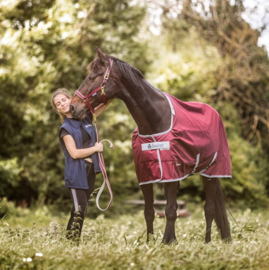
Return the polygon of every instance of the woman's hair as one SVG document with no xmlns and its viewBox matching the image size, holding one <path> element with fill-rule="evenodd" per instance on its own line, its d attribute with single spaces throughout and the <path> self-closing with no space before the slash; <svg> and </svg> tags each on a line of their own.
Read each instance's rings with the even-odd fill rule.
<svg viewBox="0 0 269 270">
<path fill-rule="evenodd" d="M 63 114 L 58 112 L 56 106 L 54 102 L 54 99 L 57 95 L 62 94 L 66 96 L 67 98 L 71 99 L 72 97 L 72 96 L 68 90 L 69 89 L 63 88 L 58 88 L 53 94 L 51 99 L 51 103 L 55 112 L 57 112 L 60 116 L 62 124 L 64 120 L 64 116 Z"/>
</svg>

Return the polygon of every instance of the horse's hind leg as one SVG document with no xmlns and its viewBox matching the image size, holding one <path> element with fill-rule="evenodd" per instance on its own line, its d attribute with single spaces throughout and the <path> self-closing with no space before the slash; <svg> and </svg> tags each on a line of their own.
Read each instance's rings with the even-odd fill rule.
<svg viewBox="0 0 269 270">
<path fill-rule="evenodd" d="M 175 222 L 177 218 L 177 207 L 178 207 L 176 198 L 178 189 L 179 187 L 179 182 L 177 181 L 178 182 L 173 182 L 165 183 L 164 186 L 165 194 L 167 201 L 165 212 L 166 216 L 166 226 L 164 235 L 162 243 L 169 244 L 175 241 L 176 241 L 175 228 Z"/>
<path fill-rule="evenodd" d="M 154 233 L 153 226 L 154 217 L 155 213 L 153 206 L 154 201 L 153 190 L 153 184 L 147 184 L 139 186 L 141 189 L 144 197 L 145 203 L 144 215 L 145 217 L 147 228 L 147 242 L 149 239 L 149 235 Z"/>
<path fill-rule="evenodd" d="M 218 178 L 216 178 L 216 194 L 214 202 L 215 206 L 215 221 L 218 228 L 220 232 L 222 240 L 224 240 L 228 242 L 232 240 L 231 239 L 230 227 L 226 211 L 225 199 L 221 188 L 220 183 Z"/>
<path fill-rule="evenodd" d="M 210 179 L 211 178 L 202 177 L 206 195 L 205 211 L 206 225 L 206 237 L 205 239 L 206 243 L 211 242 L 211 227 L 213 219 L 215 219 L 216 224 L 220 232 L 222 240 L 229 241 L 231 240 L 231 236 L 229 222 L 227 216 L 225 202 L 223 193 L 221 188 L 220 183 L 218 178 L 214 178 Z"/>
<path fill-rule="evenodd" d="M 203 183 L 206 195 L 206 200 L 204 208 L 205 213 L 206 225 L 206 231 L 205 242 L 207 243 L 211 241 L 211 230 L 212 224 L 215 214 L 215 208 L 214 201 L 216 193 L 216 179 L 212 178 L 209 178 L 202 176 Z"/>
</svg>

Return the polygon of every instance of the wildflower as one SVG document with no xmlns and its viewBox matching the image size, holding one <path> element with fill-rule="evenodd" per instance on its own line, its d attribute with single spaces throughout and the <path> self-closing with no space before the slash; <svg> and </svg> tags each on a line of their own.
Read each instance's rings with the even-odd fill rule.
<svg viewBox="0 0 269 270">
<path fill-rule="evenodd" d="M 41 253 L 35 253 L 35 256 L 39 257 L 43 257 L 43 254 Z"/>
<path fill-rule="evenodd" d="M 135 264 L 134 263 L 130 263 L 130 266 L 134 266 Z"/>
<path fill-rule="evenodd" d="M 32 260 L 33 259 L 29 257 L 27 258 L 23 258 L 23 262 L 31 262 Z"/>
</svg>

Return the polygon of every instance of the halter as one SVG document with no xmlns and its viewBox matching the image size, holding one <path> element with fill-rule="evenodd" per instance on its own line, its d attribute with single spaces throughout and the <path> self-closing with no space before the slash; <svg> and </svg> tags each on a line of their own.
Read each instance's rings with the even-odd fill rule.
<svg viewBox="0 0 269 270">
<path fill-rule="evenodd" d="M 108 177 L 106 172 L 105 165 L 102 153 L 98 152 L 99 162 L 100 167 L 103 175 L 104 181 L 98 192 L 96 199 L 96 204 L 99 210 L 104 211 L 105 211 L 111 206 L 113 199 L 113 194 L 110 185 Z M 97 137 L 97 142 L 102 142 L 106 141 L 110 143 L 110 148 L 113 148 L 113 144 L 110 141 L 106 139 L 99 141 L 99 133 L 97 124 L 95 111 L 93 107 L 91 105 L 89 101 L 89 98 L 96 95 L 97 92 L 101 90 L 101 95 L 103 103 L 103 105 L 97 107 L 99 108 L 107 103 L 107 100 L 105 95 L 104 88 L 109 78 L 110 72 L 112 68 L 113 63 L 113 59 L 109 59 L 109 65 L 105 73 L 103 81 L 101 85 L 85 97 L 85 96 L 81 94 L 77 89 L 74 93 L 83 100 L 87 105 L 91 111 L 93 115 L 93 119 L 94 119 Z M 110 194 L 110 201 L 105 209 L 102 209 L 99 205 L 99 199 L 102 193 L 106 183 L 107 186 Z"/>
<path fill-rule="evenodd" d="M 113 62 L 113 61 L 110 57 L 109 59 L 109 65 L 105 73 L 103 81 L 101 85 L 89 94 L 86 97 L 77 90 L 76 89 L 75 94 L 79 97 L 86 103 L 88 107 L 91 111 L 93 115 L 94 120 L 96 121 L 96 117 L 94 108 L 92 106 L 89 101 L 89 98 L 96 95 L 97 92 L 101 90 L 101 95 L 104 106 L 107 102 L 107 100 L 105 94 L 104 88 L 109 78 L 110 72 L 112 68 Z"/>
</svg>

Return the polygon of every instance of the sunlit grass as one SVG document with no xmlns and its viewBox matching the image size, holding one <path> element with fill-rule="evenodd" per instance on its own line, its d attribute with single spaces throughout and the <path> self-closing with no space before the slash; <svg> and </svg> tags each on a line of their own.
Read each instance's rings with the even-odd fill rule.
<svg viewBox="0 0 269 270">
<path fill-rule="evenodd" d="M 125 215 L 114 219 L 107 219 L 102 215 L 94 220 L 86 218 L 80 245 L 78 246 L 67 240 L 64 235 L 65 228 L 68 218 L 66 214 L 57 213 L 54 217 L 46 206 L 34 210 L 22 209 L 14 215 L 10 213 L 0 221 L 0 269 L 7 269 L 268 269 L 269 255 L 269 226 L 268 221 L 269 213 L 254 213 L 249 210 L 234 214 L 236 222 L 232 220 L 230 215 L 233 242 L 229 244 L 222 243 L 214 225 L 212 236 L 212 243 L 204 244 L 205 223 L 202 213 L 202 209 L 193 210 L 191 218 L 178 219 L 176 223 L 176 232 L 178 243 L 167 246 L 161 244 L 165 224 L 165 220 L 156 218 L 154 223 L 155 233 L 148 243 L 146 241 L 145 224 L 142 210 L 134 216 Z"/>
</svg>

